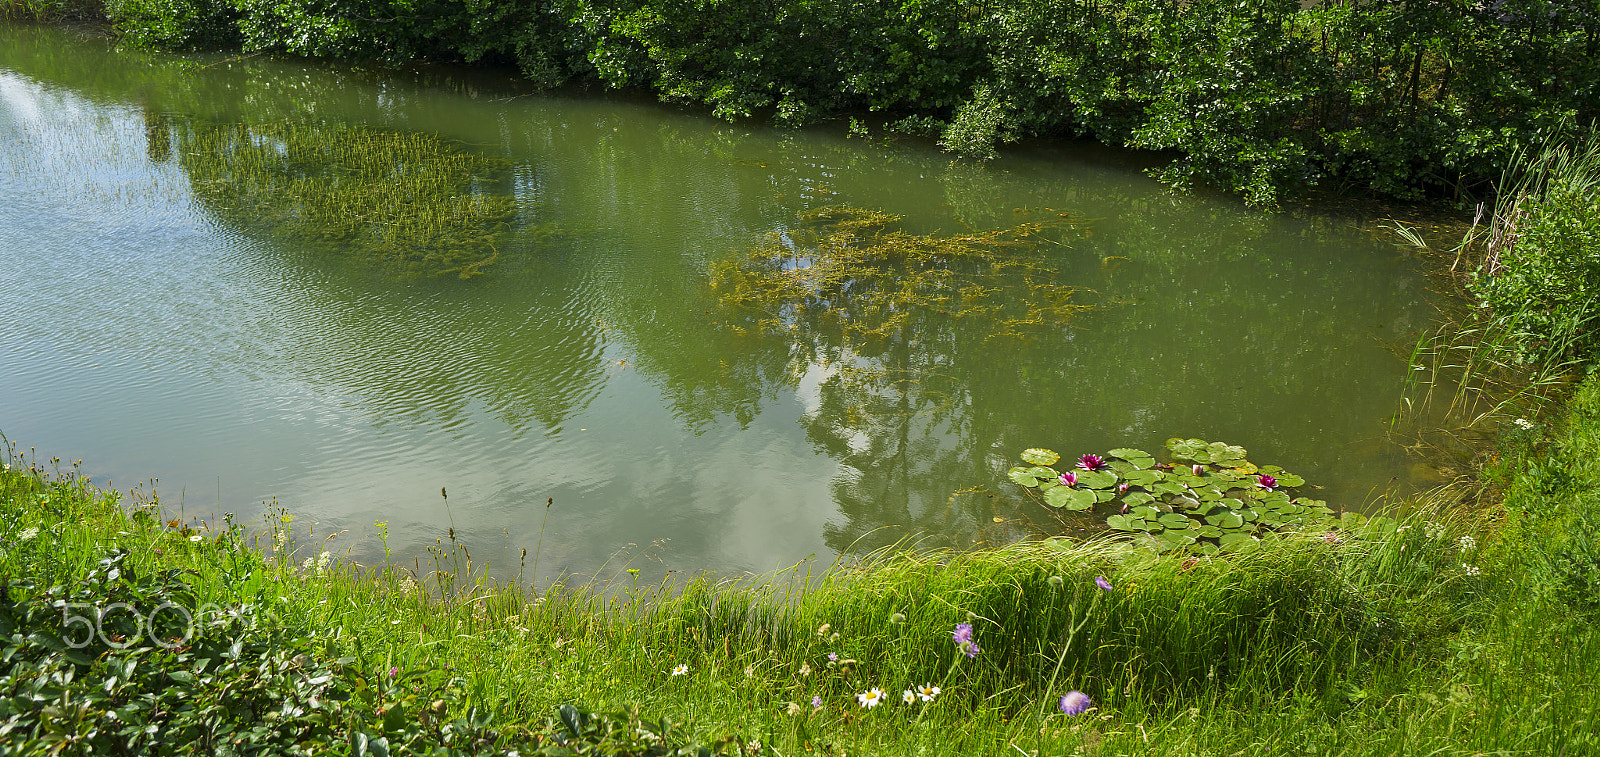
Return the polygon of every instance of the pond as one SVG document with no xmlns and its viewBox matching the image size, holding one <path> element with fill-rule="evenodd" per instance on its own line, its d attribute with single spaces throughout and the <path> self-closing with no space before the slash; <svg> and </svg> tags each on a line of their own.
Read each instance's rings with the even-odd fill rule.
<svg viewBox="0 0 1600 757">
<path fill-rule="evenodd" d="M 796 131 L 722 122 L 638 98 L 578 91 L 533 96 L 496 74 L 428 65 L 401 72 L 254 57 L 146 55 L 50 29 L 0 25 L 0 432 L 43 455 L 84 460 L 84 473 L 123 489 L 151 477 L 172 514 L 213 520 L 224 511 L 253 521 L 272 499 L 295 514 L 296 540 L 310 550 L 341 530 L 331 547 L 368 562 L 379 552 L 373 524 L 387 521 L 391 548 L 409 563 L 450 529 L 498 574 L 530 573 L 537 545 L 539 579 L 607 571 L 762 571 L 901 541 L 966 549 L 1062 527 L 1005 478 L 1023 448 L 1043 446 L 1071 455 L 1127 446 L 1160 452 L 1169 436 L 1226 441 L 1324 486 L 1317 496 L 1342 509 L 1369 508 L 1381 491 L 1415 486 L 1410 461 L 1386 436 L 1408 368 L 1403 352 L 1434 316 L 1424 272 L 1413 256 L 1337 217 L 1258 213 L 1226 197 L 1175 195 L 1142 174 L 1139 156 L 1071 144 L 1020 145 L 984 167 L 957 163 L 927 140 L 850 137 L 840 123 Z M 875 280 L 807 252 L 844 232 L 812 216 L 875 217 L 877 230 L 932 254 L 888 261 Z M 827 270 L 846 272 L 806 302 L 731 296 L 730 273 L 777 286 Z M 913 270 L 949 297 L 892 297 L 898 271 Z M 953 239 L 988 239 L 1006 262 L 947 254 Z"/>
</svg>

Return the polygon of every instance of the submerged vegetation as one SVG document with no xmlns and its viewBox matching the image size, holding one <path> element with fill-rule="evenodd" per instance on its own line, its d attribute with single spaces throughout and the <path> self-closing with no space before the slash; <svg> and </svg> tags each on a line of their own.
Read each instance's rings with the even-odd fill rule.
<svg viewBox="0 0 1600 757">
<path fill-rule="evenodd" d="M 710 283 L 724 306 L 755 312 L 754 330 L 779 333 L 806 325 L 857 339 L 914 338 L 943 330 L 938 321 L 977 320 L 992 337 L 1020 336 L 1030 329 L 1060 326 L 1087 306 L 1070 301 L 1080 289 L 1058 282 L 1058 272 L 1036 252 L 1044 243 L 1063 244 L 1046 233 L 1071 234 L 1075 227 L 1065 215 L 995 231 L 972 231 L 957 235 L 913 234 L 895 227 L 901 218 L 879 211 L 842 206 L 804 212 L 802 228 L 770 233 L 764 243 L 742 257 L 714 265 Z"/>
<path fill-rule="evenodd" d="M 464 279 L 479 273 L 499 257 L 499 241 L 520 222 L 518 205 L 507 188 L 510 163 L 481 155 L 442 138 L 418 132 L 402 132 L 355 124 L 315 121 L 218 124 L 191 119 L 178 126 L 175 149 L 198 198 L 237 228 L 256 229 L 269 236 L 333 254 L 349 255 L 398 272 L 425 275 L 455 274 Z M 161 119 L 159 133 L 164 140 L 172 125 Z"/>
</svg>

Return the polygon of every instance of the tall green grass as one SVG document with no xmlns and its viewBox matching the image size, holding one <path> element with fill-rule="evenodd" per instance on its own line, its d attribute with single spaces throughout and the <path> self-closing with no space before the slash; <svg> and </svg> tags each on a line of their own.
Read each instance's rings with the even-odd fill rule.
<svg viewBox="0 0 1600 757">
<path fill-rule="evenodd" d="M 1461 535 L 1485 540 L 1480 524 L 1437 512 L 1266 542 L 1245 554 L 1185 561 L 1110 542 L 1041 541 L 970 553 L 885 550 L 809 575 L 802 569 L 740 580 L 708 577 L 641 586 L 629 581 L 529 588 L 492 582 L 464 561 L 466 549 L 443 541 L 424 573 L 317 560 L 320 543 L 292 554 L 280 539 L 281 517 L 247 541 L 245 531 L 163 521 L 158 498 L 141 493 L 129 504 L 66 471 L 19 463 L 3 474 L 0 574 L 32 576 L 41 587 L 85 574 L 113 547 L 127 548 L 135 571 L 178 566 L 192 571 L 197 604 L 268 608 L 284 627 L 315 630 L 370 678 L 390 669 L 444 671 L 465 681 L 457 709 L 483 708 L 507 723 L 537 723 L 566 703 L 609 709 L 635 705 L 689 724 L 705 742 L 729 735 L 785 753 L 1003 753 L 1147 749 L 1157 753 L 1252 749 L 1256 742 L 1284 745 L 1350 738 L 1385 745 L 1448 743 L 1460 730 L 1428 736 L 1460 704 L 1441 693 L 1462 636 L 1485 633 L 1503 623 L 1489 564 L 1472 576 L 1479 553 L 1460 549 Z M 1075 719 L 1057 713 L 1055 700 L 1068 689 L 1087 692 L 1099 709 Z M 981 652 L 969 659 L 950 637 L 956 623 L 972 623 Z M 923 683 L 943 690 L 933 703 L 904 704 L 897 695 Z M 868 711 L 854 697 L 875 686 L 889 692 L 890 702 Z M 1583 659 L 1556 656 L 1550 662 L 1557 676 Z M 1506 739 L 1527 734 L 1506 709 Z"/>
<path fill-rule="evenodd" d="M 1415 370 L 1410 395 L 1411 409 L 1455 419 L 1458 428 L 1471 428 L 1533 414 L 1563 393 L 1595 360 L 1600 312 L 1600 137 L 1592 128 L 1574 140 L 1518 148 L 1501 182 L 1495 205 L 1485 223 L 1477 223 L 1455 251 L 1446 284 L 1472 305 L 1448 314 L 1436 330 L 1420 339 L 1410 359 Z"/>
</svg>

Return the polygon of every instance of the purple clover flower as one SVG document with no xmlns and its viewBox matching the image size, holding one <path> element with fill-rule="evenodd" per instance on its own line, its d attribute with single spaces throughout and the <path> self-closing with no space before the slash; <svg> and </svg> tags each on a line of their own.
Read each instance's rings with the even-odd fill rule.
<svg viewBox="0 0 1600 757">
<path fill-rule="evenodd" d="M 981 651 L 978 644 L 975 641 L 965 644 L 965 652 L 969 659 L 976 658 Z"/>
<path fill-rule="evenodd" d="M 1078 480 L 1076 474 L 1070 471 L 1060 474 L 1059 481 L 1062 486 L 1071 487 L 1075 486 Z"/>
<path fill-rule="evenodd" d="M 814 710 L 820 710 L 823 705 L 821 697 L 819 696 L 813 696 L 811 700 L 811 705 Z"/>
<path fill-rule="evenodd" d="M 1272 475 L 1263 474 L 1258 477 L 1257 482 L 1259 486 L 1270 491 L 1276 487 L 1278 482 Z"/>
<path fill-rule="evenodd" d="M 827 655 L 830 662 L 837 662 L 838 658 L 838 654 L 835 652 L 831 652 Z"/>
<path fill-rule="evenodd" d="M 1076 716 L 1084 713 L 1092 706 L 1091 698 L 1079 691 L 1073 690 L 1064 695 L 1061 699 L 1059 705 L 1060 711 L 1069 716 Z"/>
<path fill-rule="evenodd" d="M 1084 454 L 1078 460 L 1077 467 L 1089 471 L 1097 471 L 1107 466 L 1104 460 L 1101 456 L 1093 454 Z"/>
<path fill-rule="evenodd" d="M 1096 585 L 1101 589 L 1107 591 L 1113 591 L 1113 586 L 1105 576 L 1096 576 L 1095 581 Z"/>
</svg>

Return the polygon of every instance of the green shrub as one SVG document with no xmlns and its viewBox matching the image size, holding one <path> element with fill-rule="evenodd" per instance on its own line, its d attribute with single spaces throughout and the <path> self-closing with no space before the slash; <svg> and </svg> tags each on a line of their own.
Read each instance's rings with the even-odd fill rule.
<svg viewBox="0 0 1600 757">
<path fill-rule="evenodd" d="M 1600 141 L 1593 133 L 1572 145 L 1554 144 L 1535 155 L 1524 156 L 1505 183 L 1507 187 L 1497 208 L 1486 256 L 1471 283 L 1473 292 L 1506 332 L 1515 335 L 1515 356 L 1519 361 L 1556 364 L 1573 360 L 1592 361 L 1596 346 L 1595 321 L 1600 315 Z"/>
</svg>

